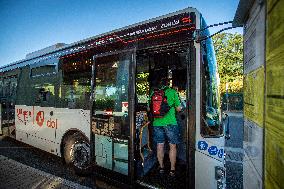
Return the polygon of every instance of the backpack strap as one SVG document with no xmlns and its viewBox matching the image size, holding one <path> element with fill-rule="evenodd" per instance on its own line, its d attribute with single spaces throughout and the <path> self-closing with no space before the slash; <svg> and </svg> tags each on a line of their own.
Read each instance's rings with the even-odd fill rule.
<svg viewBox="0 0 284 189">
<path fill-rule="evenodd" d="M 164 88 L 160 89 L 164 91 L 164 96 L 167 96 L 165 94 L 167 93 L 165 92 L 167 89 L 171 89 L 172 88 L 168 86 L 164 86 L 162 87 Z M 169 104 L 170 109 L 174 107 L 174 103 L 170 106 Z"/>
</svg>

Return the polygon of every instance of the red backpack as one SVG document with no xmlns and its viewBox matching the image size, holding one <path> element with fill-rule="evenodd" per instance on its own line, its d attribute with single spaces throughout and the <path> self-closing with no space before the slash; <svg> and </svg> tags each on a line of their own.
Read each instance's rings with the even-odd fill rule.
<svg viewBox="0 0 284 189">
<path fill-rule="evenodd" d="M 162 89 L 154 89 L 154 92 L 151 98 L 151 102 L 150 106 L 152 117 L 156 118 L 160 118 L 165 116 L 168 111 L 169 111 L 171 107 L 168 105 L 167 98 L 165 95 L 165 91 Z"/>
</svg>

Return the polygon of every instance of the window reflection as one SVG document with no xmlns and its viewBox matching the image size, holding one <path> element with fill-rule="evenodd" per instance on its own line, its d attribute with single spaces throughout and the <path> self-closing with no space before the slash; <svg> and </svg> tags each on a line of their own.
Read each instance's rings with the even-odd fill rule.
<svg viewBox="0 0 284 189">
<path fill-rule="evenodd" d="M 77 78 L 77 79 L 70 77 L 72 78 L 66 78 L 61 86 L 60 91 L 61 91 L 59 97 L 62 99 L 63 103 L 63 107 L 65 107 L 73 109 L 89 109 L 90 105 L 90 99 L 91 91 L 90 78 Z"/>
<path fill-rule="evenodd" d="M 218 85 L 217 64 L 212 41 L 211 37 L 201 43 L 202 65 L 202 70 L 201 75 L 202 73 L 202 115 L 201 134 L 205 136 L 217 136 L 222 134 L 222 126 L 220 120 L 220 109 L 218 89 Z M 202 27 L 206 27 L 206 24 L 204 20 L 202 20 Z M 208 36 L 210 31 L 205 30 L 204 35 Z"/>
<path fill-rule="evenodd" d="M 53 84 L 51 83 L 45 83 L 43 84 L 35 84 L 33 87 L 35 95 L 36 93 L 35 101 L 35 105 L 46 106 L 54 106 L 55 98 L 55 88 Z"/>
<path fill-rule="evenodd" d="M 7 80 L 5 77 L 4 82 L 4 93 L 3 91 L 4 95 L 5 96 L 10 96 L 10 81 L 7 77 Z"/>
<path fill-rule="evenodd" d="M 102 58 L 96 60 L 96 69 L 95 77 L 96 81 L 95 88 L 94 115 L 96 118 L 95 124 L 93 125 L 95 134 L 103 135 L 121 138 L 127 137 L 128 139 L 129 133 L 128 101 L 129 75 L 129 70 L 130 60 L 124 58 L 123 59 L 117 55 Z"/>
<path fill-rule="evenodd" d="M 30 83 L 28 84 L 30 87 L 30 93 L 31 97 L 30 101 L 30 105 L 36 106 L 49 107 L 54 107 L 56 99 L 56 87 L 58 86 L 57 81 L 57 75 L 56 66 L 54 65 L 46 65 L 37 67 L 30 69 L 30 77 L 29 79 Z"/>
<path fill-rule="evenodd" d="M 87 56 L 73 55 L 61 60 L 60 66 L 62 67 L 63 81 L 60 86 L 59 93 L 59 102 L 60 102 L 57 106 L 66 108 L 77 109 L 81 109 L 90 110 L 91 81 L 91 72 L 92 60 L 91 55 Z"/>
<path fill-rule="evenodd" d="M 13 97 L 15 97 L 16 93 L 17 81 L 17 77 L 15 76 L 9 76 L 11 77 L 7 77 L 2 80 L 4 81 L 0 81 L 0 96 Z"/>
<path fill-rule="evenodd" d="M 116 61 L 104 62 L 96 66 L 96 81 L 95 104 L 95 108 L 98 114 L 103 113 L 99 111 L 111 111 L 113 114 L 120 115 L 128 114 L 128 83 L 129 71 L 128 73 L 129 65 L 129 60 L 123 60 L 121 61 Z"/>
<path fill-rule="evenodd" d="M 35 77 L 48 76 L 55 75 L 56 73 L 56 66 L 54 65 L 45 65 L 47 66 L 35 67 L 37 68 L 32 68 L 30 72 L 31 77 Z"/>
<path fill-rule="evenodd" d="M 136 78 L 136 91 L 138 102 L 139 103 L 147 103 L 149 98 L 149 94 L 150 86 L 148 81 L 149 75 L 149 73 L 145 72 L 139 72 L 141 73 L 137 73 Z"/>
</svg>

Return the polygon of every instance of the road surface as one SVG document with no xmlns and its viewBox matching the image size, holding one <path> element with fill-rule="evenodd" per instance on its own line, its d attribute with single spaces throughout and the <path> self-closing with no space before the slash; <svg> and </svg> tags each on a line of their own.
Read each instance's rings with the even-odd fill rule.
<svg viewBox="0 0 284 189">
<path fill-rule="evenodd" d="M 243 189 L 243 135 L 243 115 L 242 111 L 237 113 L 228 113 L 229 117 L 229 123 L 230 139 L 226 140 L 225 145 L 226 158 L 227 180 L 227 188 L 230 189 Z"/>
</svg>

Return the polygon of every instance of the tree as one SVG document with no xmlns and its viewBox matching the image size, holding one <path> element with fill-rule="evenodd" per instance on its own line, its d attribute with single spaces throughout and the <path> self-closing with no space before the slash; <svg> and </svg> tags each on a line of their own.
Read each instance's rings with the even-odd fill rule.
<svg viewBox="0 0 284 189">
<path fill-rule="evenodd" d="M 226 91 L 226 83 L 230 83 L 229 84 L 228 92 L 235 93 L 243 93 L 243 38 L 241 34 L 221 33 L 213 36 L 213 42 L 216 54 L 216 57 L 218 65 L 218 70 L 220 78 L 220 91 L 223 95 Z"/>
</svg>

